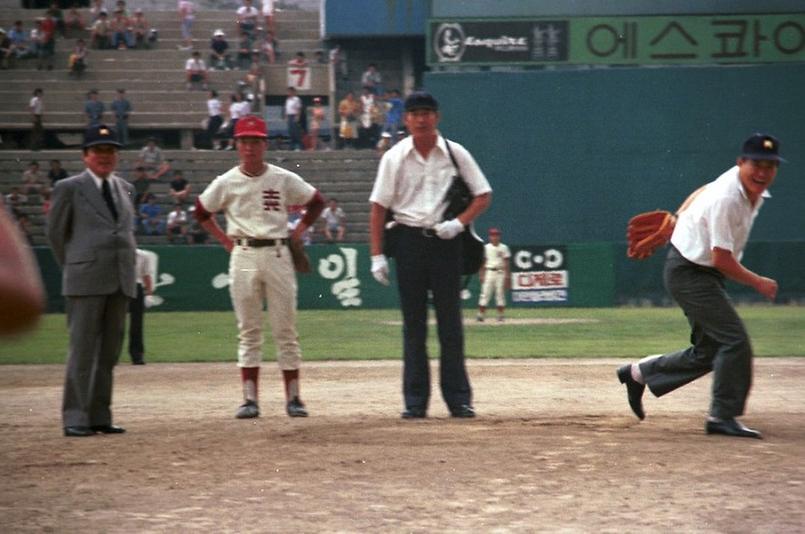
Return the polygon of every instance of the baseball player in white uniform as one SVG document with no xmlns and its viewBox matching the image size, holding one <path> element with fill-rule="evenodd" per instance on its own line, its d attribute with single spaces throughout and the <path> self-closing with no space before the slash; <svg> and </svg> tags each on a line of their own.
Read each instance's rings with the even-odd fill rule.
<svg viewBox="0 0 805 534">
<path fill-rule="evenodd" d="M 477 321 L 483 322 L 486 308 L 493 294 L 495 295 L 497 310 L 497 320 L 503 323 L 506 300 L 505 291 L 510 285 L 509 260 L 511 256 L 508 246 L 500 242 L 500 231 L 496 228 L 491 228 L 488 232 L 490 242 L 485 245 L 484 250 L 485 254 L 484 263 L 479 272 L 479 276 L 482 286 L 477 317 Z"/>
<path fill-rule="evenodd" d="M 262 309 L 266 301 L 279 366 L 284 377 L 287 414 L 292 417 L 306 417 L 307 413 L 299 394 L 299 371 L 301 356 L 296 327 L 297 283 L 288 243 L 288 206 L 305 205 L 306 213 L 289 237 L 297 241 L 319 216 L 324 206 L 324 199 L 316 189 L 293 172 L 265 163 L 263 157 L 268 145 L 266 123 L 257 116 L 247 116 L 238 121 L 234 134 L 241 163 L 215 179 L 198 198 L 194 212 L 201 225 L 230 252 L 230 294 L 239 327 L 238 365 L 241 369 L 244 401 L 237 411 L 236 418 L 259 417 L 258 394 L 258 377 L 262 354 Z M 222 211 L 226 219 L 225 233 L 212 215 Z"/>
</svg>

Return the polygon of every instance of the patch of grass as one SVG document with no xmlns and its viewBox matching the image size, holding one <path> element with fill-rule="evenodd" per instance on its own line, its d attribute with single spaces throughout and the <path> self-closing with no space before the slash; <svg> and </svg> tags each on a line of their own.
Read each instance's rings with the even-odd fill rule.
<svg viewBox="0 0 805 534">
<path fill-rule="evenodd" d="M 684 348 L 688 344 L 689 331 L 686 319 L 678 308 L 540 308 L 507 310 L 508 322 L 501 325 L 489 320 L 482 324 L 474 324 L 474 311 L 466 310 L 465 346 L 468 357 L 496 358 L 525 357 L 603 357 L 632 358 Z M 400 312 L 396 310 L 305 310 L 298 313 L 298 327 L 304 360 L 330 360 L 399 359 L 402 351 Z M 233 312 L 146 312 L 145 325 L 146 359 L 150 362 L 235 362 L 237 330 Z M 746 323 L 757 356 L 805 356 L 805 306 L 760 306 L 739 306 L 739 313 Z M 0 341 L 0 364 L 61 363 L 65 360 L 68 339 L 64 314 L 45 315 L 36 331 L 20 338 Z M 539 319 L 584 319 L 590 322 L 532 324 L 513 324 L 519 320 L 534 320 Z M 439 353 L 436 329 L 432 325 L 429 337 L 429 354 L 435 358 Z M 274 360 L 274 347 L 266 324 L 266 360 Z M 125 340 L 122 361 L 128 359 Z M 494 311 L 488 317 L 494 319 Z"/>
</svg>

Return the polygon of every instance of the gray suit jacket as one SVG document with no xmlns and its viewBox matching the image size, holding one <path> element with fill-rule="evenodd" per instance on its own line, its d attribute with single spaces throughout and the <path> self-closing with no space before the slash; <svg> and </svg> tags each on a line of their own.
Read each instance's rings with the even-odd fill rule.
<svg viewBox="0 0 805 534">
<path fill-rule="evenodd" d="M 86 171 L 80 174 L 57 182 L 53 190 L 51 207 L 47 219 L 47 235 L 55 257 L 63 271 L 62 292 L 63 296 L 84 296 L 113 294 L 119 289 L 126 295 L 133 298 L 136 294 L 135 267 L 135 255 L 136 245 L 133 233 L 134 215 L 131 199 L 134 189 L 128 182 L 114 175 L 109 177 L 116 201 L 119 220 L 115 221 L 91 175 Z"/>
</svg>

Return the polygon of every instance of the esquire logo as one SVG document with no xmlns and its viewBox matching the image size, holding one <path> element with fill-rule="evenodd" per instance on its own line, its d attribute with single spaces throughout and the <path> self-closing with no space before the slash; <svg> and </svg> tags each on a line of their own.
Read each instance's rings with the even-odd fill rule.
<svg viewBox="0 0 805 534">
<path fill-rule="evenodd" d="M 521 60 L 527 57 L 530 45 L 529 40 L 529 26 L 522 24 L 509 24 L 503 27 L 495 24 L 471 22 L 465 23 L 442 23 L 435 27 L 433 35 L 433 50 L 439 62 L 462 62 Z"/>
<path fill-rule="evenodd" d="M 444 23 L 439 25 L 434 35 L 434 50 L 440 61 L 447 62 L 457 62 L 461 60 L 465 50 L 465 41 L 466 37 L 461 24 L 455 23 Z"/>
</svg>

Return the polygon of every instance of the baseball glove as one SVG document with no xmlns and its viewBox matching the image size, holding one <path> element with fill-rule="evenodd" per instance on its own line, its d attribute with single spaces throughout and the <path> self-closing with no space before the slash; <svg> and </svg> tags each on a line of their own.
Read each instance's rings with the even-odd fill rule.
<svg viewBox="0 0 805 534">
<path fill-rule="evenodd" d="M 304 245 L 301 240 L 289 239 L 288 245 L 291 255 L 295 271 L 299 273 L 311 273 L 311 268 L 310 261 L 308 256 L 304 249 Z"/>
<path fill-rule="evenodd" d="M 671 213 L 662 209 L 638 214 L 630 219 L 627 226 L 627 238 L 628 244 L 627 257 L 634 259 L 645 259 L 649 257 L 660 247 L 665 245 L 670 239 L 676 223 L 676 217 Z"/>
</svg>

